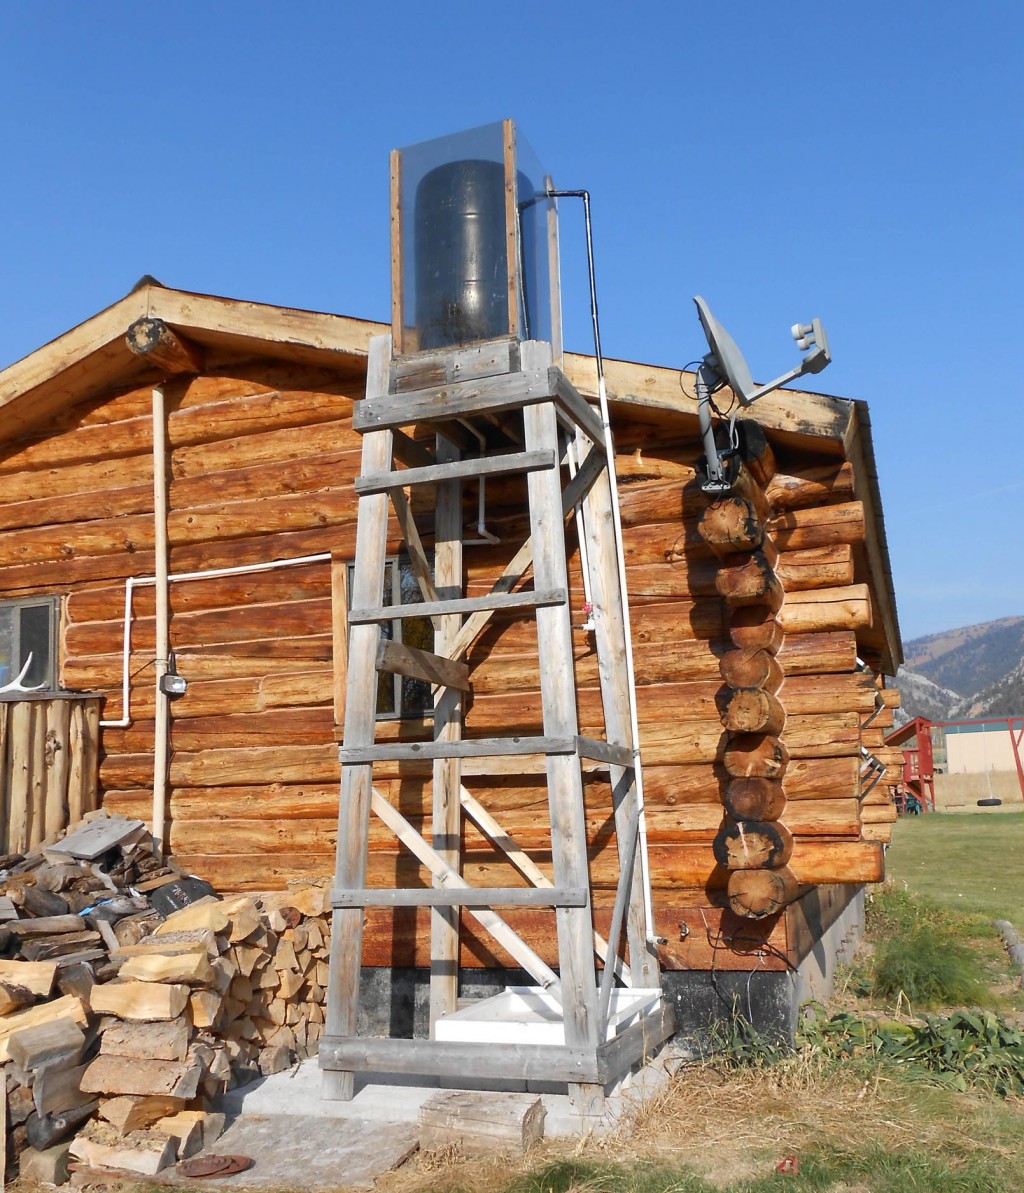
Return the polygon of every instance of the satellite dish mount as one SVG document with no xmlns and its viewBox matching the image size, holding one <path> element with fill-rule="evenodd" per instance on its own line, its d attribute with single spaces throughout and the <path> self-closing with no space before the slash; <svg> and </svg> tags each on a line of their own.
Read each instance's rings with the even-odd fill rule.
<svg viewBox="0 0 1024 1193">
<path fill-rule="evenodd" d="M 756 386 L 742 353 L 730 335 L 714 317 L 704 299 L 697 295 L 694 300 L 710 348 L 697 370 L 696 383 L 700 428 L 705 450 L 707 473 L 701 489 L 710 494 L 729 492 L 732 483 L 726 476 L 725 463 L 738 447 L 738 438 L 735 425 L 738 412 L 766 394 L 807 373 L 819 373 L 830 363 L 831 357 L 827 339 L 820 320 L 814 318 L 810 324 L 795 324 L 791 330 L 792 336 L 804 354 L 800 364 L 767 384 Z M 726 385 L 733 391 L 736 404 L 728 420 L 729 446 L 721 452 L 715 440 L 712 412 L 719 413 L 712 400 L 713 395 Z"/>
</svg>

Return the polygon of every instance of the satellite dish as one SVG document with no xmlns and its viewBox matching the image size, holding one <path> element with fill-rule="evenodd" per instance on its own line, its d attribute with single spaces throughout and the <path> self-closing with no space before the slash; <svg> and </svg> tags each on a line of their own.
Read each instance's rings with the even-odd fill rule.
<svg viewBox="0 0 1024 1193">
<path fill-rule="evenodd" d="M 740 349 L 727 331 L 713 316 L 705 300 L 699 295 L 693 299 L 711 352 L 703 361 L 712 368 L 733 391 L 741 405 L 746 406 L 752 403 L 755 387 L 752 376 Z"/>
<path fill-rule="evenodd" d="M 694 300 L 709 348 L 697 372 L 698 411 L 707 464 L 707 477 L 702 486 L 706 493 L 727 492 L 731 486 L 724 476 L 721 457 L 715 441 L 711 419 L 711 396 L 726 385 L 733 391 L 739 407 L 745 408 L 764 395 L 807 373 L 819 373 L 830 363 L 831 357 L 827 339 L 819 319 L 813 319 L 809 325 L 795 324 L 791 329 L 791 334 L 804 355 L 799 365 L 765 385 L 756 386 L 742 352 L 727 331 L 713 316 L 707 303 L 701 296 L 695 296 Z M 734 413 L 729 422 L 731 443 L 734 451 L 736 444 Z"/>
</svg>

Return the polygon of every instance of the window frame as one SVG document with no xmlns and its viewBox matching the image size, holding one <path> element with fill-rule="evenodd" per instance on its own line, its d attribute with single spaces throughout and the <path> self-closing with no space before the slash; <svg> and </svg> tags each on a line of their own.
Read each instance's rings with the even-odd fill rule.
<svg viewBox="0 0 1024 1193">
<path fill-rule="evenodd" d="M 0 682 L 0 686 L 14 681 L 24 665 L 26 652 L 22 648 L 22 621 L 20 615 L 25 609 L 42 607 L 48 609 L 47 628 L 48 665 L 42 688 L 38 688 L 38 694 L 60 692 L 60 661 L 59 657 L 61 598 L 58 594 L 40 594 L 31 596 L 0 600 L 0 618 L 9 611 L 17 615 L 13 617 L 12 654 L 16 662 L 11 664 L 11 672 Z M 21 690 L 0 693 L 0 700 L 9 700 L 22 698 L 24 694 Z M 26 687 L 31 688 L 35 686 L 28 675 L 23 682 Z"/>
</svg>

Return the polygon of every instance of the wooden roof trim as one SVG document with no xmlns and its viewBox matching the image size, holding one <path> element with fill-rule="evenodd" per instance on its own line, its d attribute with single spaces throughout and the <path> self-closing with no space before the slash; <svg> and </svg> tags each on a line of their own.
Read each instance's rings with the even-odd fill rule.
<svg viewBox="0 0 1024 1193">
<path fill-rule="evenodd" d="M 886 674 L 893 675 L 903 660 L 902 642 L 894 590 L 891 561 L 889 554 L 871 432 L 870 416 L 866 402 L 856 400 L 853 404 L 855 416 L 844 439 L 844 452 L 854 468 L 854 495 L 864 506 L 866 533 L 864 546 L 872 578 L 872 596 L 875 612 L 875 628 L 884 637 L 883 668 Z"/>
<path fill-rule="evenodd" d="M 854 419 L 853 402 L 841 398 L 790 389 L 776 391 L 759 400 L 751 415 L 768 430 L 806 437 L 831 439 L 842 443 Z M 612 359 L 605 360 L 606 387 L 610 401 L 698 417 L 694 374 L 676 369 Z M 565 373 L 579 391 L 590 398 L 596 396 L 597 382 L 594 357 L 567 353 L 564 359 Z"/>
</svg>

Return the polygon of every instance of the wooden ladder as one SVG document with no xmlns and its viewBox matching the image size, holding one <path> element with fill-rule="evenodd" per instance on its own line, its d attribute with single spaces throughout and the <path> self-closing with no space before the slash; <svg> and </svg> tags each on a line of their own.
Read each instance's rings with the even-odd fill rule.
<svg viewBox="0 0 1024 1193">
<path fill-rule="evenodd" d="M 644 918 L 644 878 L 637 856 L 640 816 L 626 666 L 626 642 L 604 428 L 595 411 L 552 364 L 550 344 L 510 340 L 392 359 L 390 335 L 371 341 L 366 398 L 356 406 L 352 421 L 363 437 L 355 558 L 351 588 L 339 823 L 326 1029 L 319 1051 L 326 1098 L 352 1098 L 356 1071 L 563 1081 L 583 1112 L 600 1107 L 603 1088 L 671 1034 L 673 1014 L 660 998 L 660 972 Z M 468 1043 L 433 1038 L 437 1022 L 458 1008 L 459 910 L 464 908 L 562 1009 L 565 1044 Z M 431 1040 L 373 1039 L 356 1036 L 364 910 L 371 907 L 431 907 Z M 496 611 L 536 620 L 543 735 L 463 738 L 462 701 L 471 684 L 464 656 Z M 526 475 L 530 533 L 486 596 L 464 597 L 462 482 L 515 473 Z M 525 772 L 540 756 L 547 777 L 553 882 L 462 783 L 464 768 L 511 774 Z M 581 503 L 605 729 L 603 740 L 579 734 L 564 523 Z M 595 931 L 588 867 L 583 768 L 608 770 L 620 873 L 607 940 Z M 429 680 L 435 688 L 432 742 L 376 742 L 376 689 L 379 670 Z M 430 763 L 432 778 L 432 838 L 429 842 L 373 785 L 374 763 Z M 366 888 L 371 810 L 432 875 L 432 887 Z M 461 816 L 469 817 L 528 882 L 524 887 L 473 888 L 460 873 Z M 557 929 L 557 973 L 493 909 L 519 906 L 553 908 Z M 383 604 L 389 513 L 393 510 L 423 602 Z M 410 616 L 433 619 L 433 651 L 422 651 L 382 638 L 382 624 Z M 658 994 L 624 1031 L 611 1030 L 614 978 L 625 986 Z M 435 485 L 433 569 L 419 534 L 406 489 Z M 511 430 L 511 451 L 463 456 L 497 426 Z M 581 457 L 563 490 L 561 469 L 571 442 Z M 424 425 L 434 430 L 433 453 L 422 436 Z M 532 588 L 519 586 L 532 568 Z M 627 960 L 618 956 L 625 935 Z M 420 427 L 416 439 L 402 428 Z"/>
</svg>

